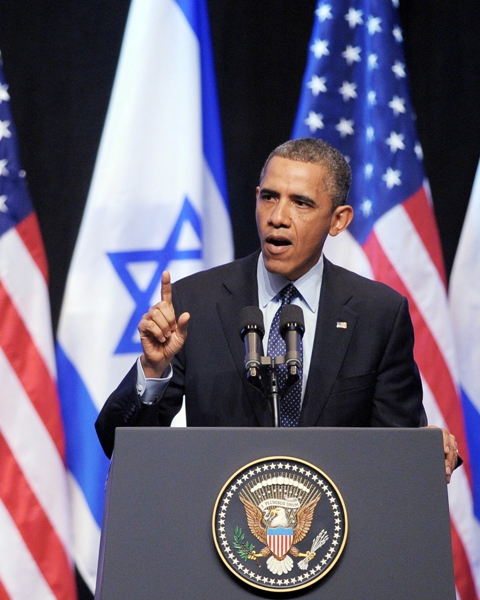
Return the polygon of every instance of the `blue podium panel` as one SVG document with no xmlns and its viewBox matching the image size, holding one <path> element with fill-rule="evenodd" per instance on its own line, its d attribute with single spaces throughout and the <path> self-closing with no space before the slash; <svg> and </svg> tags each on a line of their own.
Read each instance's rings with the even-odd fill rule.
<svg viewBox="0 0 480 600">
<path fill-rule="evenodd" d="M 117 428 L 114 457 L 109 475 L 96 596 L 97 600 L 213 599 L 238 600 L 248 598 L 315 598 L 320 600 L 455 600 L 455 593 L 447 495 L 441 431 L 431 429 L 378 429 L 294 428 L 290 429 L 156 428 Z M 217 550 L 212 529 L 212 519 L 218 496 L 232 475 L 247 465 L 265 458 L 279 456 L 306 462 L 323 472 L 334 485 L 342 497 L 348 520 L 348 533 L 343 551 L 329 572 L 313 584 L 294 590 L 270 591 L 246 583 L 227 567 Z M 243 533 L 260 548 L 261 544 L 245 526 Z M 267 573 L 266 561 L 261 556 L 256 567 Z M 235 531 L 226 531 L 232 549 Z"/>
</svg>

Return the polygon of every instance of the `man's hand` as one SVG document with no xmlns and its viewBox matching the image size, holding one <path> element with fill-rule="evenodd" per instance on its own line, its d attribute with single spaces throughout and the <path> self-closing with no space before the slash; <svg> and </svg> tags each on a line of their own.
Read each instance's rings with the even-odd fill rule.
<svg viewBox="0 0 480 600">
<path fill-rule="evenodd" d="M 182 347 L 187 336 L 187 329 L 190 313 L 184 313 L 176 320 L 174 308 L 172 302 L 172 289 L 169 271 L 164 271 L 162 275 L 161 301 L 149 309 L 140 322 L 138 327 L 143 351 L 141 358 L 141 363 L 146 377 L 161 377 L 164 372 L 170 364 L 173 358 Z"/>
<path fill-rule="evenodd" d="M 444 449 L 445 459 L 445 464 L 447 484 L 450 483 L 451 477 L 454 469 L 456 468 L 458 460 L 458 446 L 455 437 L 445 429 L 441 429 L 443 436 Z M 435 426 L 427 426 L 430 428 L 438 428 Z"/>
</svg>

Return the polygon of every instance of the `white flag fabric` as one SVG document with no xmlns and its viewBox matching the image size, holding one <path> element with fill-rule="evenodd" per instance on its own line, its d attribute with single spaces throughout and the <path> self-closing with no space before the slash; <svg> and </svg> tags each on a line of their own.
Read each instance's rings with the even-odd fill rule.
<svg viewBox="0 0 480 600">
<path fill-rule="evenodd" d="M 173 281 L 192 273 L 233 259 L 233 246 L 226 192 L 206 0 L 132 0 L 112 94 L 85 211 L 69 273 L 58 332 L 57 357 L 60 390 L 67 440 L 67 461 L 70 472 L 74 516 L 75 562 L 85 582 L 93 590 L 95 585 L 105 480 L 108 465 L 94 431 L 94 421 L 105 400 L 125 375 L 141 351 L 137 328 L 138 323 L 150 305 L 160 300 L 161 272 L 168 267 Z"/>
<path fill-rule="evenodd" d="M 20 167 L 15 132 L 10 113 L 10 97 L 0 61 L 0 381 L 0 597 L 4 600 L 75 600 L 76 593 L 71 554 L 72 537 L 65 456 L 64 435 L 56 386 L 56 370 L 48 291 L 48 269 L 37 218 L 30 200 L 24 173 Z"/>
<path fill-rule="evenodd" d="M 454 329 L 459 367 L 460 385 L 471 470 L 469 482 L 473 489 L 473 502 L 467 502 L 469 495 L 463 495 L 465 516 L 473 519 L 473 524 L 467 522 L 465 528 L 471 539 L 472 544 L 476 549 L 476 559 L 473 565 L 476 581 L 480 583 L 480 164 L 479 164 L 452 270 L 449 290 L 450 308 Z"/>
</svg>

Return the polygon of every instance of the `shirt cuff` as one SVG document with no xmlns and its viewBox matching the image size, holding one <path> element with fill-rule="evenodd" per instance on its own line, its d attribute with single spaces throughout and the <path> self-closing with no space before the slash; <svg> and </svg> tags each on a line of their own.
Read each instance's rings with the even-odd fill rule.
<svg viewBox="0 0 480 600">
<path fill-rule="evenodd" d="M 173 375 L 173 370 L 170 364 L 161 378 L 146 378 L 141 364 L 140 357 L 137 360 L 137 379 L 136 388 L 141 404 L 152 405 L 158 402 L 162 397 Z"/>
</svg>

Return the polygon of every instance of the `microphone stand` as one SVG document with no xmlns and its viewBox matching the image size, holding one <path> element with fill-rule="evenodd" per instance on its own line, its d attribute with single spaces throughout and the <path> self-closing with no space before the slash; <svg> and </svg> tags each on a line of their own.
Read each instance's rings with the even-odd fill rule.
<svg viewBox="0 0 480 600">
<path fill-rule="evenodd" d="M 284 357 L 275 357 L 273 360 L 269 357 L 265 357 L 269 359 L 270 365 L 269 373 L 270 377 L 269 394 L 269 398 L 273 411 L 274 423 L 274 427 L 277 428 L 279 427 L 280 399 L 280 395 L 275 368 L 276 364 L 281 364 L 280 362 L 276 363 L 278 359 L 284 359 Z"/>
<path fill-rule="evenodd" d="M 280 427 L 279 420 L 281 395 L 278 384 L 277 375 L 275 369 L 278 365 L 286 364 L 287 360 L 287 354 L 272 358 L 268 356 L 259 356 L 255 365 L 251 364 L 247 369 L 247 378 L 249 383 L 261 391 L 265 394 L 265 386 L 263 383 L 264 379 L 261 373 L 267 370 L 269 383 L 268 388 L 268 398 L 273 411 L 274 427 Z M 299 378 L 298 369 L 296 365 L 291 365 L 287 376 L 285 394 L 296 382 Z"/>
<path fill-rule="evenodd" d="M 285 363 L 285 356 L 278 356 L 274 358 L 267 356 L 259 356 L 257 359 L 257 364 L 248 366 L 247 371 L 247 379 L 249 383 L 261 391 L 266 395 L 272 408 L 274 423 L 274 427 L 280 427 L 279 423 L 280 403 L 281 397 L 278 384 L 277 375 L 274 368 L 278 365 Z M 268 377 L 268 385 L 266 381 Z"/>
<path fill-rule="evenodd" d="M 269 391 L 268 396 L 273 410 L 274 426 L 276 428 L 280 427 L 279 420 L 281 395 L 279 390 L 277 376 L 275 371 L 275 367 L 286 363 L 286 355 L 281 355 L 274 358 L 266 357 L 261 357 L 261 364 L 269 366 Z M 292 385 L 294 385 L 299 378 L 297 369 L 295 368 L 295 374 L 291 373 L 288 374 L 286 384 L 287 386 L 284 393 L 286 394 Z"/>
<path fill-rule="evenodd" d="M 279 427 L 280 396 L 278 388 L 277 379 L 275 371 L 272 364 L 270 371 L 270 376 L 269 397 L 273 410 L 274 426 L 275 428 Z"/>
</svg>

